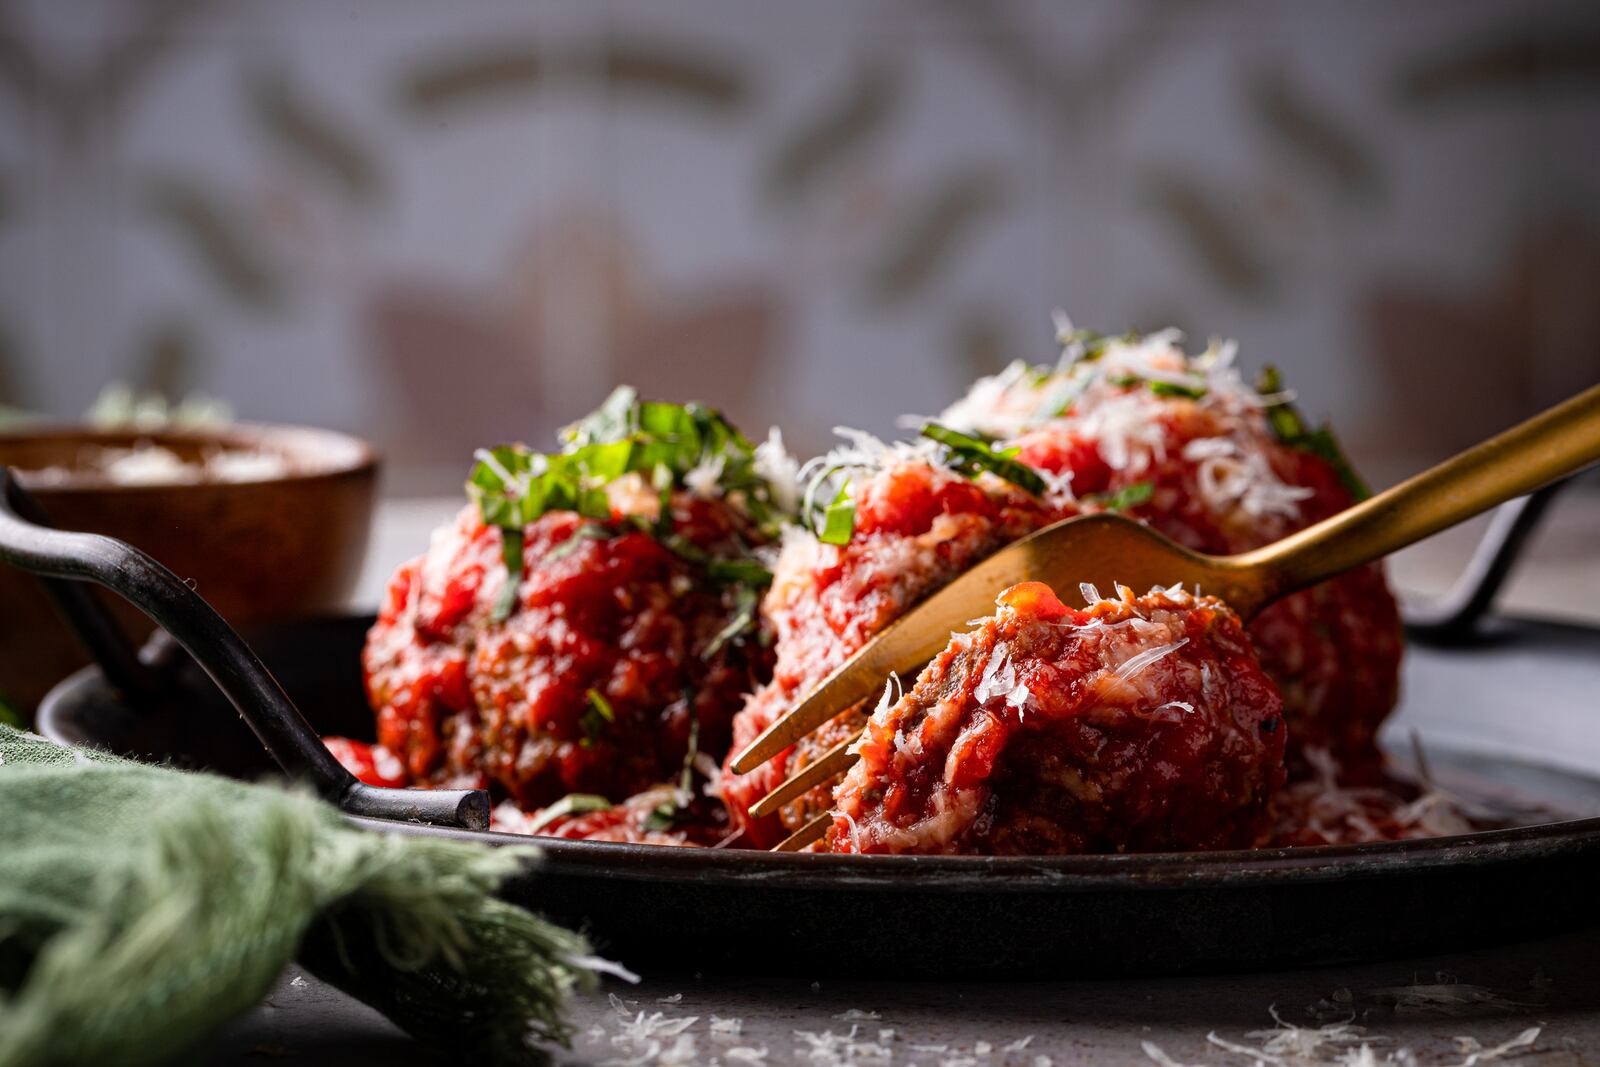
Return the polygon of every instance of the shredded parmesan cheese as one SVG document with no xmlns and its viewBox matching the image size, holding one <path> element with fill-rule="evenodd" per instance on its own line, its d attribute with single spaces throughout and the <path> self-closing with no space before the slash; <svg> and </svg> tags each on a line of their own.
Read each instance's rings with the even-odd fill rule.
<svg viewBox="0 0 1600 1067">
<path fill-rule="evenodd" d="M 720 453 L 712 457 L 703 459 L 684 474 L 684 484 L 691 494 L 702 499 L 714 499 L 720 497 L 723 492 L 720 482 L 725 464 L 725 456 Z"/>
<path fill-rule="evenodd" d="M 1196 467 L 1196 492 L 1210 510 L 1223 514 L 1236 508 L 1251 518 L 1298 518 L 1300 503 L 1313 494 L 1307 487 L 1285 485 L 1273 470 L 1267 455 L 1274 437 L 1263 413 L 1269 405 L 1292 399 L 1285 393 L 1264 396 L 1245 383 L 1235 364 L 1236 343 L 1214 340 L 1200 355 L 1188 356 L 1180 346 L 1181 333 L 1168 329 L 1137 338 L 1096 340 L 1097 357 L 1088 358 L 1083 335 L 1073 330 L 1070 318 L 1058 312 L 1053 316 L 1063 353 L 1055 369 L 1031 368 L 1019 362 L 974 384 L 968 394 L 937 417 L 945 425 L 1010 441 L 1042 426 L 1059 425 L 1095 447 L 1107 467 L 1133 478 L 1165 460 L 1176 396 L 1199 408 L 1220 433 L 1187 441 L 1181 456 Z M 1071 501 L 1071 485 L 1059 477 L 1051 483 L 1052 491 Z"/>
<path fill-rule="evenodd" d="M 1189 639 L 1185 637 L 1177 641 L 1144 651 L 1123 662 L 1116 670 L 1116 676 L 1124 680 L 1129 680 L 1159 660 L 1186 645 Z"/>
<path fill-rule="evenodd" d="M 753 460 L 754 472 L 769 483 L 773 503 L 783 512 L 792 514 L 798 509 L 801 495 L 801 486 L 798 461 L 785 449 L 780 429 L 772 427 L 766 440 L 755 448 Z"/>
</svg>

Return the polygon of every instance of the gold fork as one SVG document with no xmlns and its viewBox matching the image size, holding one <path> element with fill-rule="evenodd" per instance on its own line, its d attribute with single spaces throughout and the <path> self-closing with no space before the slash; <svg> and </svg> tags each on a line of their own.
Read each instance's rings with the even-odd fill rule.
<svg viewBox="0 0 1600 1067">
<path fill-rule="evenodd" d="M 1499 504 L 1600 461 L 1600 388 L 1599 384 L 1513 428 L 1336 515 L 1277 542 L 1251 552 L 1221 557 L 1191 552 L 1134 520 L 1108 513 L 1068 519 L 1039 530 L 986 559 L 883 630 L 737 756 L 731 769 L 747 774 L 850 706 L 878 693 L 889 675 L 915 672 L 945 647 L 953 633 L 992 613 L 997 592 L 1029 579 L 1048 583 L 1066 602 L 1081 605 L 1080 582 L 1108 589 L 1124 584 L 1138 591 L 1176 583 L 1220 597 L 1247 621 L 1278 598 L 1385 556 Z M 858 758 L 848 751 L 854 736 L 797 772 L 750 809 L 760 817 L 847 770 Z M 821 836 L 832 817 L 823 813 L 798 830 L 774 850 L 796 851 Z"/>
</svg>

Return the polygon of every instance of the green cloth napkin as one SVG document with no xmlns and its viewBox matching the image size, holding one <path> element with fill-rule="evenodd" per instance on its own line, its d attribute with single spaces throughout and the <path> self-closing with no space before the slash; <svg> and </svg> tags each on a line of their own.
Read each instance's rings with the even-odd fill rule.
<svg viewBox="0 0 1600 1067">
<path fill-rule="evenodd" d="M 570 989 L 594 982 L 584 939 L 490 895 L 535 849 L 486 847 L 431 838 L 365 832 L 351 827 L 329 806 L 308 796 L 58 746 L 0 724 L 0 1067 L 90 1063 L 151 1064 L 171 1061 L 262 998 L 291 959 L 377 1008 L 406 1030 L 473 1063 L 523 1063 L 543 1058 L 533 1042 L 566 1040 L 562 1011 Z"/>
</svg>

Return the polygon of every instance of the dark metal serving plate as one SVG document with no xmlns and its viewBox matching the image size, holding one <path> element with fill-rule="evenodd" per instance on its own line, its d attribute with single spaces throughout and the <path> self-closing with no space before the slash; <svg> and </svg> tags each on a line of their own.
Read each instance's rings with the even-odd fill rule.
<svg viewBox="0 0 1600 1067">
<path fill-rule="evenodd" d="M 873 857 L 779 854 L 543 840 L 544 856 L 504 890 L 507 896 L 589 930 L 603 950 L 633 967 L 663 962 L 702 970 L 831 974 L 1119 975 L 1273 968 L 1433 951 L 1530 935 L 1595 920 L 1594 887 L 1600 883 L 1600 778 L 1584 769 L 1600 770 L 1600 629 L 1491 617 L 1467 647 L 1440 649 L 1413 644 L 1407 655 L 1405 700 L 1391 735 L 1407 751 L 1412 729 L 1421 737 L 1435 778 L 1468 794 L 1544 806 L 1566 820 L 1435 840 L 1346 847 L 1212 853 L 1048 858 Z M 135 714 L 93 668 L 59 684 L 40 708 L 40 728 L 52 738 L 254 778 L 276 770 L 250 731 L 197 668 L 179 666 L 181 696 Z M 251 633 L 252 644 L 318 732 L 368 738 L 373 724 L 359 684 L 359 649 L 369 619 L 351 617 Z M 528 838 L 412 825 L 400 831 L 508 844 Z M 362 824 L 393 831 L 398 824 L 362 819 Z"/>
</svg>

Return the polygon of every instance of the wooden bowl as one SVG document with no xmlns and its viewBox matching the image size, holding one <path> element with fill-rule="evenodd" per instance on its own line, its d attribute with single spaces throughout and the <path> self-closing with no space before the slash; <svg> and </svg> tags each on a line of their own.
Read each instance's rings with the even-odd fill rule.
<svg viewBox="0 0 1600 1067">
<path fill-rule="evenodd" d="M 107 534 L 143 549 L 190 583 L 227 619 L 236 624 L 305 618 L 344 610 L 366 553 L 376 495 L 378 459 L 373 449 L 360 439 L 329 431 L 289 426 L 239 424 L 201 431 L 106 431 L 72 427 L 26 428 L 0 433 L 0 464 L 16 468 L 19 483 L 37 498 L 58 528 Z M 87 661 L 33 577 L 0 564 L 0 695 L 26 715 L 50 686 Z M 145 441 L 193 462 L 221 451 L 248 451 L 282 458 L 282 471 L 258 480 L 171 482 L 132 485 L 113 481 L 86 461 L 98 449 L 130 449 Z M 113 607 L 132 635 L 141 639 L 152 627 L 138 611 L 116 600 Z"/>
</svg>

